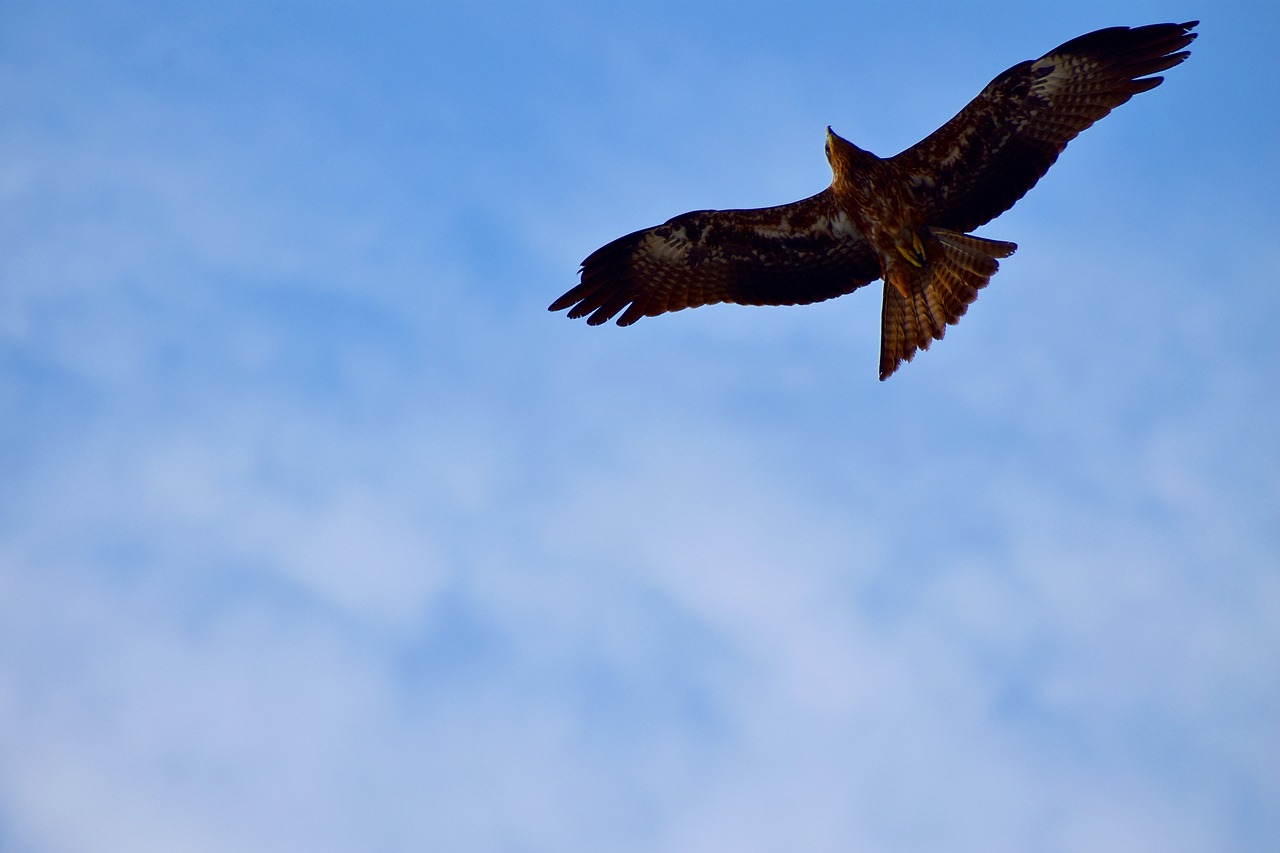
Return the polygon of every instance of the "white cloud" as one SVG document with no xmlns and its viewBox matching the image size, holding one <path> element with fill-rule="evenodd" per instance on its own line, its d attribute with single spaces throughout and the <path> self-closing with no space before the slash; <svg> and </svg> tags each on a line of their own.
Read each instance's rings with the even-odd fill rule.
<svg viewBox="0 0 1280 853">
<path fill-rule="evenodd" d="M 1006 236 L 1029 243 L 953 336 L 883 386 L 873 374 L 876 288 L 834 305 L 771 313 L 717 309 L 605 330 L 494 306 L 561 290 L 543 271 L 508 282 L 526 252 L 549 263 L 585 239 L 564 221 L 604 162 L 623 184 L 655 172 L 644 139 L 571 171 L 587 80 L 544 99 L 563 170 L 539 170 L 535 139 L 508 163 L 487 146 L 519 97 L 488 101 L 431 91 L 431 102 L 480 112 L 414 144 L 419 171 L 391 136 L 424 119 L 400 112 L 344 136 L 323 98 L 337 74 L 297 75 L 303 97 L 276 123 L 227 123 L 224 102 L 188 136 L 128 147 L 132 129 L 81 103 L 122 163 L 118 174 L 69 143 L 24 146 L 0 184 L 5 223 L 30 201 L 43 203 L 50 227 L 21 232 L 15 287 L 0 306 L 6 395 L 31 407 L 0 467 L 0 838 L 22 849 L 762 849 L 1199 850 L 1259 847 L 1276 834 L 1264 807 L 1275 798 L 1277 604 L 1273 344 L 1251 336 L 1251 361 L 1231 358 L 1233 306 L 1275 265 L 1256 256 L 1210 293 L 1182 263 L 1150 264 L 1167 234 L 1122 237 L 1122 259 L 1019 225 Z M 701 58 L 695 8 L 689 38 L 658 86 L 638 72 L 655 33 L 645 30 L 609 85 L 645 87 L 647 115 L 665 111 L 664 88 L 720 67 Z M 333 67 L 362 69 L 343 99 L 382 84 L 376 104 L 406 105 L 420 80 L 363 41 Z M 747 69 L 774 111 L 817 65 L 845 87 L 824 58 L 766 53 Z M 106 79 L 139 127 L 163 127 L 165 99 L 128 75 Z M 732 129 L 756 123 L 730 67 L 714 88 Z M 483 234 L 462 227 L 456 200 L 486 207 Z M 291 61 L 332 54 L 291 35 Z M 108 218 L 78 206 L 103 194 L 120 201 Z M 512 187 L 488 206 L 468 181 L 483 170 L 482 190 Z M 545 88 L 557 75 L 539 65 L 527 78 Z M 311 129 L 336 135 L 294 150 Z"/>
</svg>

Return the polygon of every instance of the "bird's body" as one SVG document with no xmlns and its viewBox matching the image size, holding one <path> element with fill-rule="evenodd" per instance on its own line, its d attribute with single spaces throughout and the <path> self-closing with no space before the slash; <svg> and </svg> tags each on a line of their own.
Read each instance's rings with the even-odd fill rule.
<svg viewBox="0 0 1280 853">
<path fill-rule="evenodd" d="M 1040 178 L 1071 139 L 1134 94 L 1152 89 L 1164 79 L 1153 75 L 1184 61 L 1197 22 L 1099 30 L 1065 43 L 1039 59 L 1014 66 L 996 78 L 952 120 L 924 140 L 892 158 L 880 158 L 827 131 L 827 156 L 833 172 L 832 184 L 822 192 L 793 204 L 751 210 L 695 211 L 614 240 L 583 261 L 581 282 L 549 307 L 597 325 L 622 312 L 617 324 L 628 325 L 643 317 L 716 302 L 762 305 L 806 304 L 846 294 L 878 278 L 885 280 L 879 378 L 884 379 L 956 323 L 1016 245 L 968 234 L 1009 208 Z"/>
<path fill-rule="evenodd" d="M 827 156 L 834 172 L 831 192 L 839 209 L 847 212 L 865 241 L 872 247 L 880 263 L 880 276 L 884 281 L 880 377 L 885 380 L 903 360 L 910 360 L 917 348 L 927 348 L 932 340 L 943 338 L 947 324 L 954 324 L 999 267 L 997 258 L 1010 256 L 1017 245 L 961 234 L 927 223 L 924 185 L 890 159 L 882 159 L 838 137 L 828 127 Z"/>
</svg>

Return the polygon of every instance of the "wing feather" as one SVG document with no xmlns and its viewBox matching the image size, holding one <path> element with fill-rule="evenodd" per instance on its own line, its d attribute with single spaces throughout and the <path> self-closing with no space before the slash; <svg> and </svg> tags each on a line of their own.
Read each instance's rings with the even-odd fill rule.
<svg viewBox="0 0 1280 853">
<path fill-rule="evenodd" d="M 881 276 L 879 262 L 874 250 L 836 206 L 829 190 L 793 204 L 751 210 L 695 211 L 677 216 L 664 224 L 623 236 L 592 253 L 582 264 L 580 283 L 554 302 L 550 311 L 568 310 L 571 318 L 586 317 L 590 325 L 602 324 L 620 313 L 617 324 L 627 326 L 641 318 L 722 301 L 748 305 L 787 305 L 812 303 L 845 294 Z"/>
<path fill-rule="evenodd" d="M 1196 38 L 1195 22 L 1159 24 L 1135 28 L 1117 27 L 1099 30 L 1064 43 L 1039 59 L 1020 63 L 999 75 L 955 117 L 924 140 L 891 159 L 910 176 L 921 200 L 930 207 L 927 218 L 929 224 L 962 232 L 971 231 L 1007 210 L 1041 178 L 1070 140 L 1131 97 L 1159 85 L 1164 78 L 1155 75 L 1182 62 L 1189 55 L 1185 48 Z"/>
</svg>

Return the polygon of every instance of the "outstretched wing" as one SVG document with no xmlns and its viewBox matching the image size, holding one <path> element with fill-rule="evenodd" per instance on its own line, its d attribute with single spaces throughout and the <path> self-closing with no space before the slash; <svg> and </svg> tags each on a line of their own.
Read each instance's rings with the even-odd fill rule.
<svg viewBox="0 0 1280 853">
<path fill-rule="evenodd" d="M 623 236 L 592 253 L 582 264 L 581 283 L 552 303 L 550 311 L 569 309 L 569 318 L 587 317 L 590 325 L 600 325 L 622 311 L 616 323 L 626 326 L 640 318 L 721 301 L 752 305 L 786 305 L 812 303 L 845 294 L 881 276 L 877 255 L 844 213 L 837 211 L 829 190 L 790 205 L 759 209 L 689 212 L 658 226 Z"/>
<path fill-rule="evenodd" d="M 1067 42 L 1037 60 L 1020 63 L 999 75 L 955 117 L 924 140 L 891 159 L 910 176 L 920 201 L 928 207 L 927 223 L 961 232 L 971 231 L 1008 209 L 1041 178 L 1070 140 L 1132 96 L 1161 84 L 1163 77 L 1151 76 L 1181 63 L 1189 54 L 1183 49 L 1195 39 L 1196 22 L 1102 29 Z"/>
</svg>

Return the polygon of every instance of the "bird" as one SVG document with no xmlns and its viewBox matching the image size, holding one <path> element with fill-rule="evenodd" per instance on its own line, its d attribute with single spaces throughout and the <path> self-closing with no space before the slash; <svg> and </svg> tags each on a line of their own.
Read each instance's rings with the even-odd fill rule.
<svg viewBox="0 0 1280 853">
<path fill-rule="evenodd" d="M 826 129 L 825 153 L 833 174 L 829 188 L 795 203 L 763 208 L 691 211 L 621 237 L 594 251 L 581 263 L 579 283 L 548 306 L 596 326 L 617 317 L 619 327 L 646 317 L 709 304 L 800 305 L 842 296 L 878 279 L 883 281 L 879 378 L 882 382 L 957 323 L 1017 244 L 971 234 L 1010 208 L 1038 182 L 1072 139 L 1130 98 L 1163 83 L 1162 73 L 1186 60 L 1198 21 L 1100 29 L 1065 42 L 1037 59 L 1018 63 L 997 76 L 959 113 L 926 138 L 894 156 L 881 158 Z"/>
</svg>

